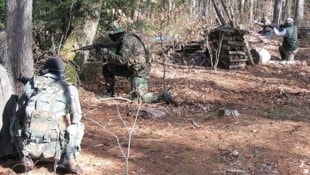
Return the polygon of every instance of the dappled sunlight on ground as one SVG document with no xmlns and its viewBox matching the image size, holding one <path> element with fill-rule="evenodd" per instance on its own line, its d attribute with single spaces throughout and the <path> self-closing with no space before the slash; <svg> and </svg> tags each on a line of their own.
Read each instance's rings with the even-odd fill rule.
<svg viewBox="0 0 310 175">
<path fill-rule="evenodd" d="M 165 82 L 166 87 L 171 87 L 172 94 L 177 104 L 176 106 L 163 103 L 137 105 L 121 98 L 127 98 L 130 90 L 128 79 L 118 78 L 116 90 L 120 99 L 103 100 L 98 97 L 104 90 L 104 82 L 99 70 L 92 70 L 88 77 L 83 80 L 79 89 L 84 116 L 83 121 L 86 127 L 85 134 L 82 144 L 82 152 L 78 159 L 79 164 L 87 175 L 117 175 L 124 174 L 126 169 L 124 156 L 128 155 L 128 146 L 130 146 L 130 153 L 128 165 L 128 174 L 143 175 L 184 175 L 193 174 L 197 175 L 214 174 L 279 174 L 284 175 L 309 174 L 310 168 L 310 101 L 309 56 L 303 50 L 297 57 L 306 61 L 308 65 L 264 65 L 248 66 L 240 70 L 227 70 L 219 69 L 215 71 L 205 67 L 188 65 L 167 65 L 165 80 L 162 65 L 154 62 L 150 84 L 151 91 L 161 91 Z M 165 112 L 165 117 L 153 118 L 142 113 L 137 116 L 137 109 L 150 109 L 151 108 Z M 34 169 L 31 174 L 45 174 L 52 164 Z M 1 172 L 6 172 L 10 170 L 12 164 L 3 164 Z M 277 43 L 267 47 L 276 51 Z M 236 111 L 233 113 L 225 113 L 225 111 Z M 187 57 L 183 59 L 191 59 Z"/>
</svg>

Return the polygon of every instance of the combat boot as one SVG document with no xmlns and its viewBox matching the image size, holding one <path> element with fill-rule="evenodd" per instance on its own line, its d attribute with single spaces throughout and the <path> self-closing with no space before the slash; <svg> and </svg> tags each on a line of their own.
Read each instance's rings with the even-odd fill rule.
<svg viewBox="0 0 310 175">
<path fill-rule="evenodd" d="M 68 172 L 66 173 L 81 174 L 82 172 L 82 170 L 77 163 L 74 158 L 71 158 L 67 163 L 58 165 L 58 169 L 59 168 L 63 171 Z"/>
<path fill-rule="evenodd" d="M 34 163 L 32 159 L 30 159 L 32 158 L 28 156 L 24 156 L 21 160 L 21 164 L 28 170 L 30 170 L 34 168 Z"/>
<path fill-rule="evenodd" d="M 115 97 L 114 89 L 107 89 L 107 91 L 103 93 L 100 97 L 103 98 L 108 98 Z"/>
<path fill-rule="evenodd" d="M 115 96 L 115 89 L 114 91 L 115 85 L 115 79 L 110 77 L 108 78 L 106 78 L 106 82 L 105 89 L 106 87 L 106 92 L 103 93 L 101 97 L 102 98 L 110 98 Z"/>
<path fill-rule="evenodd" d="M 174 100 L 173 99 L 170 91 L 166 91 L 164 92 L 158 96 L 158 101 L 163 101 L 167 103 L 165 104 L 175 104 Z"/>
<path fill-rule="evenodd" d="M 115 96 L 114 92 L 107 92 L 109 91 L 105 92 L 99 97 L 104 98 L 110 98 Z"/>
</svg>

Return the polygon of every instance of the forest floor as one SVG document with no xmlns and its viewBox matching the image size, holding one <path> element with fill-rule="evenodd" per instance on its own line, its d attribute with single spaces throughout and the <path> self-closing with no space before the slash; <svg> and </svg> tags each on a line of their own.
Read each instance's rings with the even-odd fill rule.
<svg viewBox="0 0 310 175">
<path fill-rule="evenodd" d="M 101 68 L 96 69 L 92 68 L 84 78 L 80 90 L 81 102 L 84 114 L 83 121 L 86 127 L 84 138 L 82 142 L 82 151 L 78 161 L 85 175 L 124 175 L 127 169 L 130 175 L 207 175 L 211 174 L 226 175 L 245 175 L 249 174 L 262 175 L 287 175 L 310 174 L 310 68 L 309 47 L 301 47 L 295 60 L 301 60 L 304 64 L 292 65 L 284 65 L 278 64 L 247 66 L 243 69 L 232 70 L 220 69 L 216 71 L 202 66 L 194 65 L 192 54 L 182 58 L 189 64 L 181 65 L 175 60 L 167 61 L 165 79 L 163 79 L 164 71 L 163 66 L 156 61 L 153 66 L 150 82 L 150 91 L 161 92 L 164 84 L 171 87 L 172 94 L 177 104 L 169 105 L 164 103 L 148 104 L 135 104 L 121 98 L 117 99 L 104 100 L 98 97 L 104 90 L 104 82 L 101 72 Z M 117 78 L 117 84 L 116 91 L 119 97 L 127 97 L 130 90 L 129 82 L 123 78 Z M 39 163 L 35 169 L 26 174 L 53 174 L 52 163 Z M 280 39 L 272 42 L 268 41 L 262 45 L 271 52 L 274 59 L 279 58 L 278 46 Z M 14 174 L 12 167 L 17 163 L 12 160 L 1 163 L 0 174 Z M 154 117 L 149 115 L 144 111 L 157 110 L 165 113 L 165 115 Z M 128 155 L 128 145 L 130 151 L 127 167 L 124 160 Z"/>
</svg>

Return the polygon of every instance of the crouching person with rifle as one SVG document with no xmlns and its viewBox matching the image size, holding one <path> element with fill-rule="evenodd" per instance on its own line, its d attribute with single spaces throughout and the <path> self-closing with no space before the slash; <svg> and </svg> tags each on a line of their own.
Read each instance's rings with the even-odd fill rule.
<svg viewBox="0 0 310 175">
<path fill-rule="evenodd" d="M 299 49 L 298 42 L 298 34 L 297 27 L 298 26 L 294 25 L 294 20 L 291 18 L 287 18 L 284 24 L 280 26 L 280 30 L 275 27 L 273 29 L 276 36 L 283 37 L 282 45 L 279 47 L 279 51 L 281 56 L 281 59 L 284 60 L 294 61 L 295 56 L 297 53 Z"/>
<path fill-rule="evenodd" d="M 161 102 L 165 102 L 168 104 L 175 104 L 173 99 L 169 90 L 159 93 L 149 92 L 148 86 L 148 82 L 150 77 L 151 65 L 151 61 L 148 50 L 145 44 L 137 34 L 130 32 L 126 32 L 125 29 L 113 23 L 109 27 L 107 31 L 109 37 L 113 44 L 104 45 L 103 44 L 101 48 L 99 44 L 92 46 L 96 49 L 98 45 L 97 54 L 97 58 L 105 61 L 102 71 L 105 80 L 105 84 L 106 90 L 101 97 L 106 98 L 115 97 L 115 86 L 116 76 L 126 77 L 130 80 L 131 88 L 131 97 L 134 102 L 141 101 L 148 103 Z M 79 49 L 81 50 L 91 48 L 86 46 Z"/>
<path fill-rule="evenodd" d="M 262 26 L 262 31 L 261 29 L 258 33 L 264 36 L 268 37 L 272 37 L 273 35 L 273 27 L 271 25 L 271 21 L 267 18 L 269 17 L 264 16 L 266 17 L 264 17 L 260 20 L 254 20 L 254 23 L 260 26 L 261 28 Z"/>
<path fill-rule="evenodd" d="M 75 87 L 64 80 L 65 66 L 64 62 L 59 58 L 49 58 L 46 62 L 41 70 L 39 76 L 35 76 L 27 81 L 22 94 L 18 101 L 15 114 L 12 119 L 10 129 L 11 135 L 19 153 L 21 164 L 25 166 L 27 172 L 35 167 L 33 159 L 42 160 L 54 160 L 54 172 L 58 166 L 60 169 L 70 173 L 81 174 L 81 169 L 77 164 L 76 158 L 81 149 L 80 145 L 84 134 L 84 126 L 81 122 L 82 113 L 77 90 Z"/>
</svg>

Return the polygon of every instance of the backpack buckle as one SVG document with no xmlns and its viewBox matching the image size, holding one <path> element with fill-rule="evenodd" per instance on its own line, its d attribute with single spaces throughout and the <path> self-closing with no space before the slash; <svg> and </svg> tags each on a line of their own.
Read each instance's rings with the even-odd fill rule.
<svg viewBox="0 0 310 175">
<path fill-rule="evenodd" d="M 51 141 L 48 133 L 45 133 L 43 137 L 43 138 L 42 142 L 45 143 L 49 143 Z"/>
</svg>

